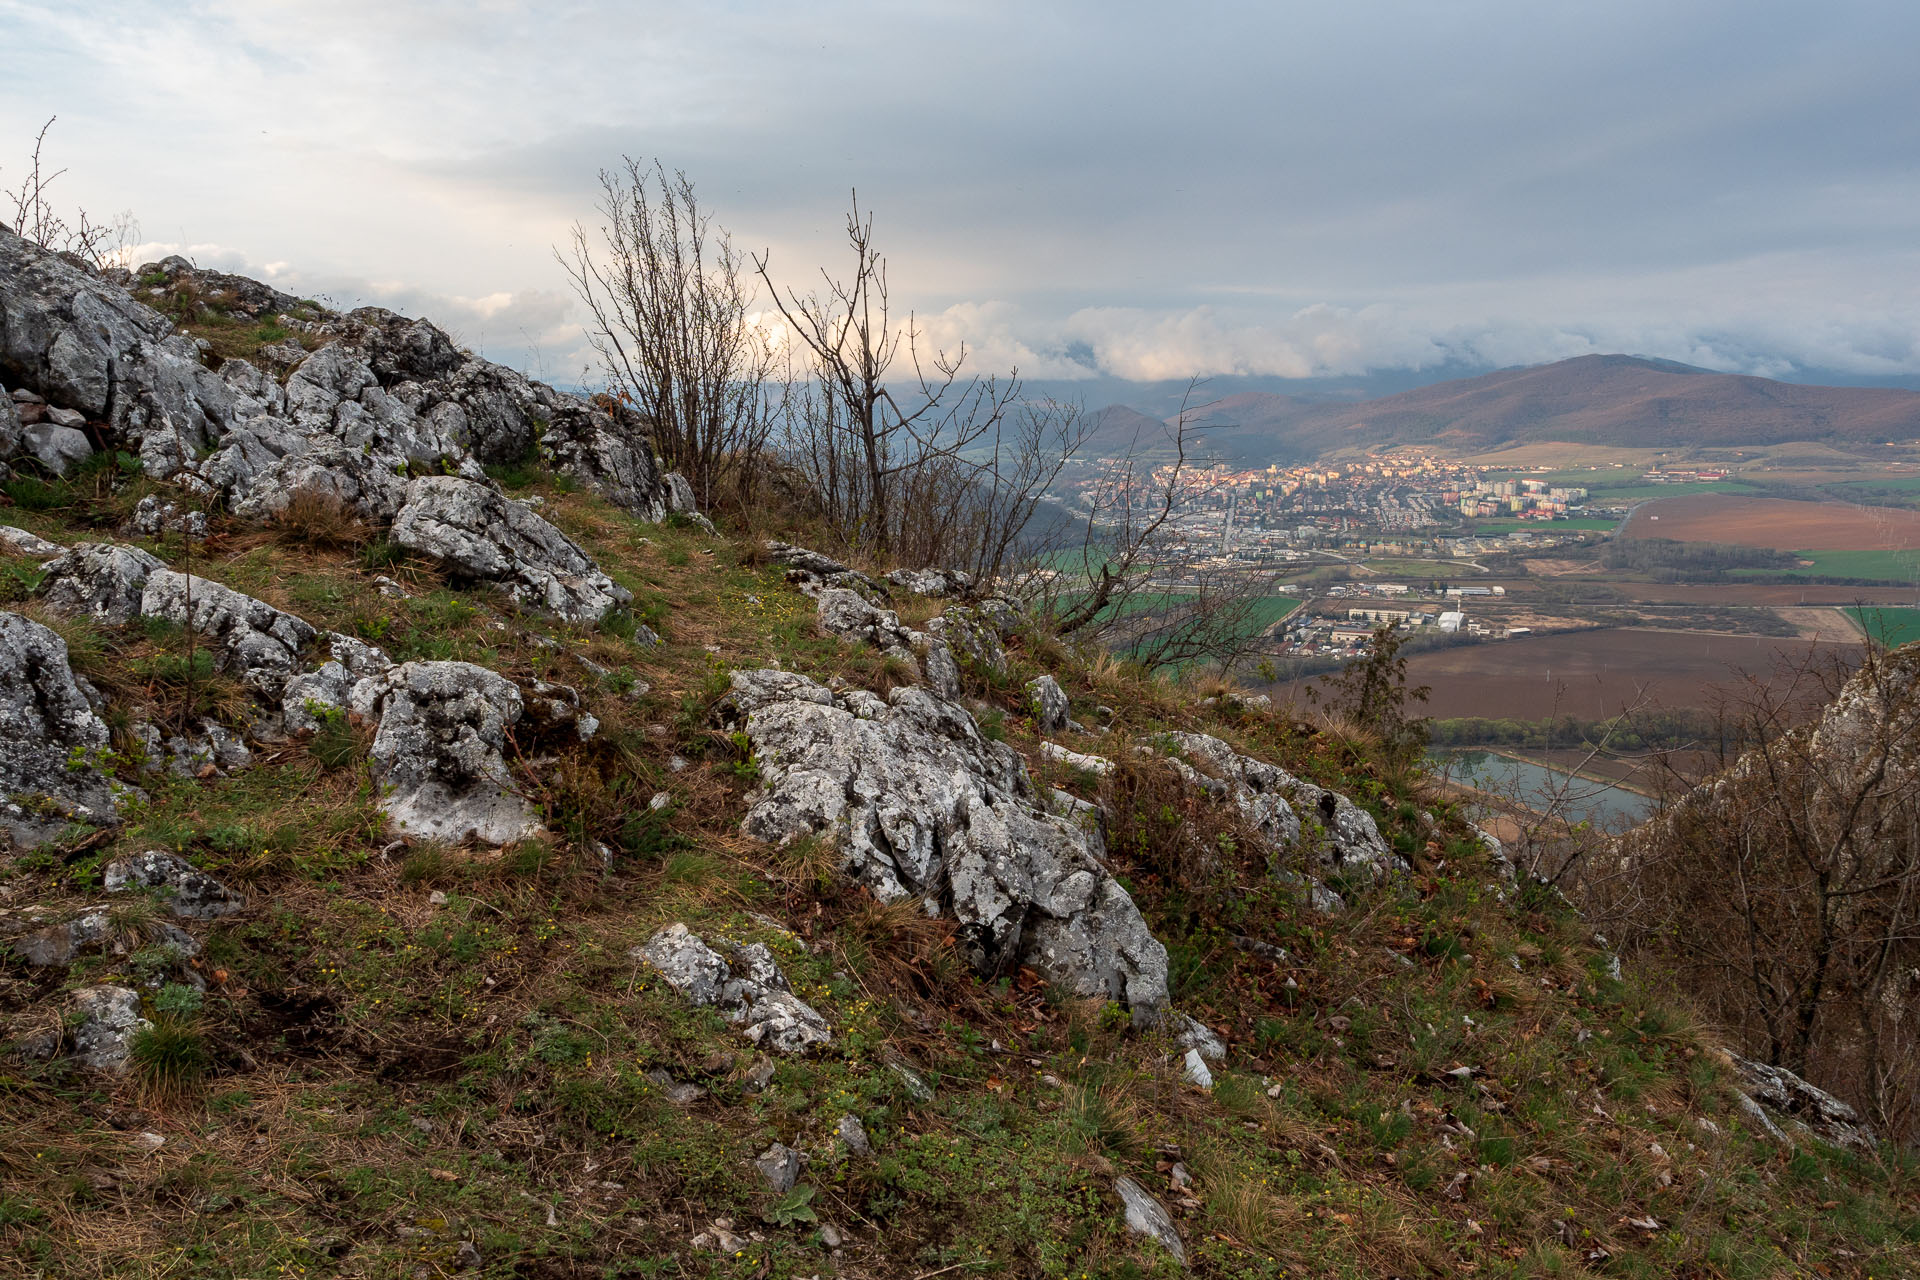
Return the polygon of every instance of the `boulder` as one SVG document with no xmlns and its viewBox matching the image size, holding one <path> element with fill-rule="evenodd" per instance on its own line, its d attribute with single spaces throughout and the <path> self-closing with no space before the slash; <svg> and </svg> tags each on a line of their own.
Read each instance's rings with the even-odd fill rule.
<svg viewBox="0 0 1920 1280">
<path fill-rule="evenodd" d="M 1033 715 L 1037 730 L 1042 733 L 1057 733 L 1068 726 L 1070 708 L 1068 697 L 1051 674 L 1043 674 L 1027 682 L 1025 686 L 1029 708 Z"/>
<path fill-rule="evenodd" d="M 762 786 L 751 798 L 742 833 L 774 844 L 817 835 L 837 838 L 845 871 L 887 902 L 917 896 L 957 919 L 964 950 L 978 971 L 992 974 L 1026 963 L 1076 995 L 1120 1000 L 1149 1022 L 1167 1002 L 1167 958 L 1131 900 L 1095 857 L 1088 834 L 1076 822 L 1048 811 L 1016 753 L 1005 744 L 987 740 L 967 710 L 919 688 L 896 688 L 883 703 L 869 694 L 836 700 L 830 691 L 790 672 L 734 672 L 732 692 L 716 708 L 724 724 L 745 730 L 760 766 Z"/>
<path fill-rule="evenodd" d="M 12 458 L 20 452 L 23 427 L 15 401 L 0 388 L 0 459 Z"/>
<path fill-rule="evenodd" d="M 631 594 L 608 578 L 573 540 L 530 510 L 483 485 L 455 477 L 440 476 L 414 480 L 389 535 L 394 544 L 436 560 L 455 575 L 500 586 L 521 603 L 569 622 L 596 622 L 631 601 Z"/>
<path fill-rule="evenodd" d="M 48 473 L 63 478 L 69 476 L 95 453 L 93 445 L 84 432 L 72 427 L 48 422 L 25 427 L 21 435 L 21 452 L 35 459 Z"/>
<path fill-rule="evenodd" d="M 190 919 L 210 919 L 244 910 L 244 899 L 219 881 L 197 870 L 182 857 L 160 850 L 151 850 L 122 858 L 108 864 L 103 873 L 103 883 L 109 893 L 143 889 L 155 893 L 175 916 Z"/>
<path fill-rule="evenodd" d="M 144 766 L 151 771 L 164 769 L 178 777 L 189 778 L 223 776 L 250 766 L 253 756 L 240 735 L 211 719 L 203 717 L 198 721 L 197 730 L 168 736 L 150 723 L 137 723 L 132 729 L 145 754 Z"/>
<path fill-rule="evenodd" d="M 663 475 L 648 440 L 636 421 L 626 422 L 577 402 L 559 406 L 542 437 L 542 446 L 558 471 L 575 478 L 612 503 L 645 520 L 659 523 L 673 510 L 681 510 L 672 481 L 678 480 L 691 510 L 692 492 L 676 474 Z"/>
<path fill-rule="evenodd" d="M 515 790 L 503 754 L 508 729 L 522 717 L 523 705 L 519 688 L 497 674 L 468 662 L 422 661 L 402 664 L 355 687 L 353 702 L 377 715 L 379 725 L 370 752 L 374 778 L 382 787 L 381 807 L 400 836 L 454 843 L 470 839 L 500 846 L 539 834 L 543 828 L 531 804 Z"/>
<path fill-rule="evenodd" d="M 204 540 L 208 532 L 206 512 L 191 509 L 173 501 L 163 501 L 159 495 L 149 494 L 138 503 L 130 519 L 129 526 L 134 533 L 151 538 L 158 538 L 167 534 L 180 534 L 196 540 Z"/>
<path fill-rule="evenodd" d="M 651 965 L 667 983 L 692 1004 L 720 1008 L 751 1042 L 784 1054 L 800 1053 L 831 1041 L 830 1027 L 820 1014 L 794 994 L 766 945 L 725 942 L 731 953 L 731 962 L 680 922 L 658 931 L 646 944 L 632 951 L 634 957 Z"/>
<path fill-rule="evenodd" d="M 137 547 L 112 543 L 80 543 L 44 566 L 46 575 L 40 588 L 44 605 L 63 616 L 83 616 L 108 625 L 123 626 L 141 615 L 144 590 L 152 572 L 166 568 L 160 559 Z"/>
<path fill-rule="evenodd" d="M 163 568 L 152 571 L 142 592 L 141 613 L 189 627 L 213 643 L 216 669 L 234 676 L 248 688 L 277 703 L 289 678 L 298 668 L 301 651 L 317 637 L 317 631 L 305 621 L 219 583 Z"/>
<path fill-rule="evenodd" d="M 973 592 L 977 585 L 977 580 L 973 574 L 951 569 L 929 568 L 920 570 L 898 569 L 888 573 L 886 580 L 891 587 L 931 598 L 963 598 Z"/>
<path fill-rule="evenodd" d="M 109 746 L 109 728 L 93 708 L 98 695 L 72 671 L 65 642 L 49 628 L 13 613 L 0 612 L 0 798 L 0 825 L 18 847 L 32 847 L 54 839 L 67 824 L 104 825 L 117 821 L 116 786 L 94 761 Z"/>
<path fill-rule="evenodd" d="M 0 526 L 0 555 L 44 560 L 62 554 L 63 548 L 28 531 L 10 526 Z"/>
</svg>

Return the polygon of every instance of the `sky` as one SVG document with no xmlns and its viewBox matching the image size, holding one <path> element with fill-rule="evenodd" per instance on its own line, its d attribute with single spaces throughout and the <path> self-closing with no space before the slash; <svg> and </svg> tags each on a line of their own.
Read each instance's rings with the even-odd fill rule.
<svg viewBox="0 0 1920 1280">
<path fill-rule="evenodd" d="M 58 203 L 138 218 L 143 260 L 174 252 L 344 305 L 374 303 L 429 317 L 490 357 L 567 384 L 593 378 L 577 305 L 553 253 L 577 220 L 595 229 L 596 172 L 629 156 L 684 170 L 740 247 L 769 251 L 774 280 L 804 289 L 845 262 L 844 213 L 855 188 L 888 262 L 896 315 L 911 311 L 931 342 L 969 345 L 971 368 L 1086 383 L 1213 376 L 1289 380 L 1499 367 L 1615 350 L 1770 377 L 1920 381 L 1920 4 L 1896 2 L 1353 0 L 1325 3 L 927 3 L 376 0 L 0 0 L 0 187 L 17 184 L 33 136 L 48 116 Z"/>
</svg>

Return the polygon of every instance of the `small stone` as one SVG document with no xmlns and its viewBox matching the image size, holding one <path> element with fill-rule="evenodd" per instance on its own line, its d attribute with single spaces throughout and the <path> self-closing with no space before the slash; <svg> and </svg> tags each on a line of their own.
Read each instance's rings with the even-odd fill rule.
<svg viewBox="0 0 1920 1280">
<path fill-rule="evenodd" d="M 670 772 L 677 773 L 682 772 L 690 767 L 690 762 L 678 754 L 673 754 L 667 762 L 667 767 Z"/>
<path fill-rule="evenodd" d="M 1186 1082 L 1204 1090 L 1211 1090 L 1214 1084 L 1212 1073 L 1198 1048 L 1188 1050 L 1185 1056 L 1183 1076 Z"/>
<path fill-rule="evenodd" d="M 653 794 L 650 798 L 648 805 L 650 811 L 659 811 L 668 807 L 672 802 L 672 796 L 667 792 L 661 791 Z"/>
<path fill-rule="evenodd" d="M 471 1241 L 461 1241 L 455 1251 L 454 1262 L 456 1270 L 471 1270 L 481 1266 L 482 1258 L 475 1244 Z"/>
<path fill-rule="evenodd" d="M 448 897 L 444 891 L 438 890 L 432 890 L 429 895 L 429 904 L 437 906 L 447 905 Z"/>
<path fill-rule="evenodd" d="M 836 1125 L 836 1133 L 840 1141 L 850 1154 L 864 1157 L 873 1154 L 870 1140 L 860 1120 L 851 1114 L 841 1116 Z"/>
<path fill-rule="evenodd" d="M 829 1249 L 837 1249 L 843 1246 L 844 1236 L 831 1224 L 823 1224 L 819 1232 L 820 1239 L 823 1246 Z"/>
<path fill-rule="evenodd" d="M 44 420 L 59 426 L 78 430 L 84 428 L 87 422 L 85 415 L 74 410 L 54 407 L 47 409 Z"/>
<path fill-rule="evenodd" d="M 797 1182 L 802 1168 L 803 1160 L 801 1153 L 776 1141 L 753 1162 L 775 1194 L 784 1194 L 792 1189 Z"/>
<path fill-rule="evenodd" d="M 1187 1167 L 1181 1162 L 1175 1162 L 1169 1171 L 1169 1177 L 1170 1185 L 1176 1189 L 1183 1190 L 1191 1188 L 1193 1184 L 1193 1178 Z"/>
<path fill-rule="evenodd" d="M 167 1140 L 163 1135 L 149 1131 L 145 1131 L 136 1135 L 133 1142 L 143 1150 L 147 1152 L 157 1151 Z"/>
<path fill-rule="evenodd" d="M 934 1096 L 934 1091 L 919 1074 L 903 1063 L 896 1061 L 888 1064 L 891 1070 L 900 1080 L 910 1096 L 916 1101 L 923 1103 L 930 1102 Z"/>
</svg>

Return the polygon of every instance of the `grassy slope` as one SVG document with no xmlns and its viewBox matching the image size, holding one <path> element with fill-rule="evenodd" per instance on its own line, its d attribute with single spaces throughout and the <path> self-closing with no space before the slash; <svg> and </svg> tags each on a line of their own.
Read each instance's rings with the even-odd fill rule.
<svg viewBox="0 0 1920 1280">
<path fill-rule="evenodd" d="M 472 1242 L 484 1276 L 1135 1276 L 1174 1273 L 1167 1258 L 1125 1233 L 1111 1178 L 1129 1172 L 1174 1204 L 1201 1276 L 1897 1274 L 1920 1264 L 1911 1174 L 1813 1147 L 1791 1156 L 1749 1136 L 1701 1036 L 1669 995 L 1610 978 L 1579 924 L 1545 895 L 1507 905 L 1446 801 L 1380 774 L 1363 745 L 1268 718 L 1196 711 L 1192 694 L 1032 639 L 1010 680 L 976 684 L 989 730 L 1030 751 L 1020 679 L 1054 668 L 1085 719 L 1108 704 L 1122 734 L 1201 726 L 1360 799 L 1418 870 L 1329 918 L 1304 913 L 1268 874 L 1230 818 L 1141 764 L 1106 779 L 1035 772 L 1111 805 L 1113 858 L 1172 955 L 1177 1003 L 1229 1035 L 1233 1050 L 1210 1097 L 1180 1083 L 1176 1051 L 1111 1009 L 1060 999 L 1025 972 L 988 984 L 962 970 L 943 925 L 847 888 L 818 847 L 771 851 L 736 834 L 755 765 L 705 724 L 728 667 L 772 662 L 881 687 L 897 676 L 879 657 L 815 635 L 811 605 L 738 545 L 685 528 L 647 527 L 536 477 L 530 491 L 626 585 L 669 644 L 644 653 L 620 634 L 554 629 L 367 546 L 316 549 L 237 529 L 217 537 L 195 568 L 324 624 L 379 640 L 396 657 L 457 657 L 582 685 L 606 727 L 586 748 L 524 743 L 518 777 L 547 807 L 557 838 L 496 853 L 391 847 L 379 829 L 359 735 L 261 754 L 260 767 L 225 780 L 159 782 L 122 833 L 13 861 L 0 888 L 9 904 L 95 902 L 99 867 L 114 854 L 165 844 L 251 895 L 245 914 L 203 927 L 205 1003 L 176 1017 L 211 1053 L 211 1070 L 184 1098 L 8 1057 L 0 1065 L 0 1253 L 31 1273 L 83 1276 L 438 1275 Z M 816 1058 L 778 1061 L 768 1089 L 752 1088 L 753 1052 L 721 1022 L 662 989 L 627 950 L 670 921 L 775 947 L 796 987 L 834 1022 L 836 1042 Z M 163 664 L 177 638 L 62 624 L 85 671 L 118 697 L 180 698 Z M 10 1036 L 50 1026 L 68 985 L 139 976 L 152 955 L 93 956 L 63 975 L 0 960 L 0 1015 Z M 85 485 L 12 520 L 61 541 L 96 535 L 138 496 L 139 482 L 112 495 Z M 800 1194 L 776 1203 L 746 1162 L 775 1138 L 815 1152 Z M 848 1111 L 874 1135 L 876 1159 L 839 1159 L 826 1140 Z M 688 1243 L 722 1216 L 747 1238 L 731 1253 Z M 922 1103 L 886 1064 L 903 1059 L 936 1085 Z M 390 602 L 371 587 L 375 568 L 412 585 L 415 599 Z M 654 1070 L 705 1089 L 690 1106 L 668 1100 Z M 1279 962 L 1234 947 L 1233 932 L 1286 948 Z M 18 597 L 33 575 L 16 563 L 0 582 Z M 1169 1188 L 1174 1158 L 1194 1175 L 1189 1194 Z M 820 1241 L 828 1221 L 848 1240 L 835 1256 Z M 676 802 L 656 817 L 644 805 L 655 789 Z"/>
</svg>

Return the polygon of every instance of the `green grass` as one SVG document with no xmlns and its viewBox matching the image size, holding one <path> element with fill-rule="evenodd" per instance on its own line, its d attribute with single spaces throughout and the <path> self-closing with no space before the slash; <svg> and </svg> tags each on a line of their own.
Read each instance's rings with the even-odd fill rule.
<svg viewBox="0 0 1920 1280">
<path fill-rule="evenodd" d="M 1765 493 L 1765 486 L 1743 481 L 1728 480 L 1724 481 L 1661 484 L 1629 484 L 1616 487 L 1590 487 L 1589 503 L 1606 503 L 1641 500 L 1704 493 L 1731 493 L 1753 495 Z"/>
<path fill-rule="evenodd" d="M 1900 584 L 1920 583 L 1920 550 L 1896 551 L 1874 550 L 1808 550 L 1795 552 L 1796 556 L 1812 563 L 1782 570 L 1733 570 L 1731 575 L 1739 577 L 1813 576 L 1846 578 Z"/>
<path fill-rule="evenodd" d="M 1850 617 L 1866 636 L 1891 648 L 1920 639 L 1920 608 L 1878 607 L 1857 607 L 1848 611 Z"/>
</svg>

